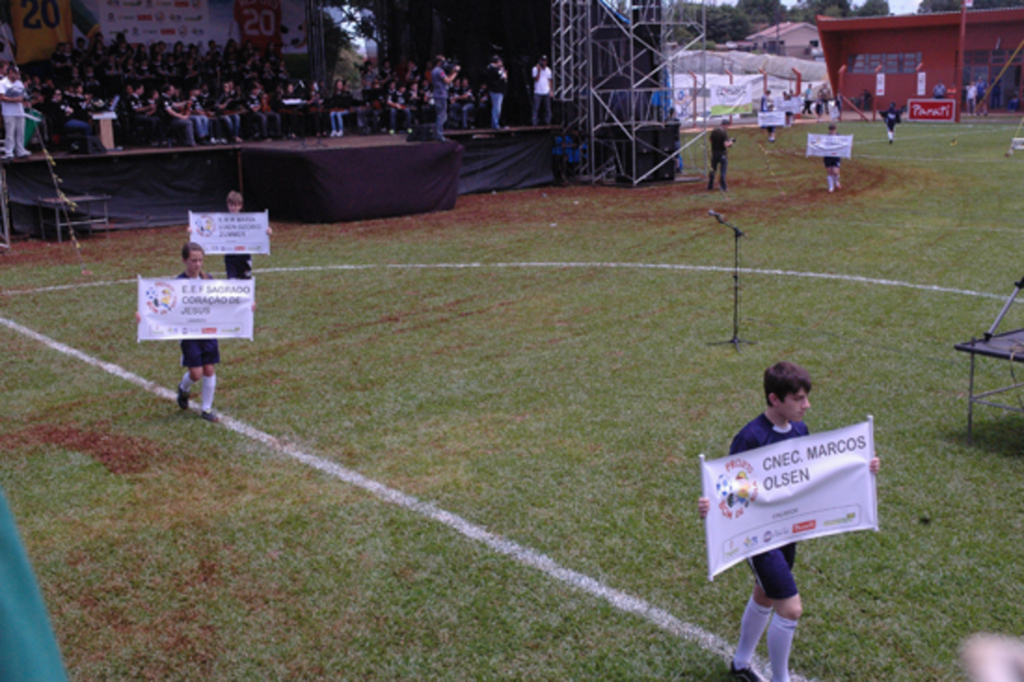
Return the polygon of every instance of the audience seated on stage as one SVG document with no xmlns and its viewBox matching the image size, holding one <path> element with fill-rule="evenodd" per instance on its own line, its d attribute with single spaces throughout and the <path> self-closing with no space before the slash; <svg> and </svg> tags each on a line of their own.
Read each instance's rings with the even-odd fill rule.
<svg viewBox="0 0 1024 682">
<path fill-rule="evenodd" d="M 252 42 L 229 39 L 224 43 L 132 43 L 120 32 L 107 44 L 101 34 L 60 43 L 40 71 L 25 75 L 26 91 L 34 98 L 26 106 L 42 112 L 41 140 L 91 134 L 91 114 L 108 110 L 117 113 L 114 130 L 118 145 L 161 145 L 173 140 L 185 144 L 215 144 L 323 134 L 341 138 L 347 127 L 365 134 L 408 132 L 416 125 L 432 123 L 436 114 L 429 74 L 405 57 L 397 62 L 367 60 L 360 69 L 360 80 L 351 91 L 344 81 L 306 85 L 290 77 L 277 42 L 258 50 Z M 489 85 L 463 76 L 451 86 L 446 127 L 466 130 L 489 127 L 493 105 Z"/>
</svg>

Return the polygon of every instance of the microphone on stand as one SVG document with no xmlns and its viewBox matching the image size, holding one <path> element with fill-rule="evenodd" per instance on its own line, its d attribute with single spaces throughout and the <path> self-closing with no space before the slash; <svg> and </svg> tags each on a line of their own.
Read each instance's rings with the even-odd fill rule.
<svg viewBox="0 0 1024 682">
<path fill-rule="evenodd" d="M 709 210 L 709 215 L 717 219 L 719 223 L 723 224 L 733 229 L 737 236 L 740 237 L 745 236 L 745 233 L 740 230 L 726 221 L 723 215 L 713 210 Z"/>
</svg>

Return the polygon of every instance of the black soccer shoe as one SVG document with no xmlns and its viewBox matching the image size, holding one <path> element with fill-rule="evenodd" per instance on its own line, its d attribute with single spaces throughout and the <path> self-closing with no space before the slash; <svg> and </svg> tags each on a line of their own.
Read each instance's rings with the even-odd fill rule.
<svg viewBox="0 0 1024 682">
<path fill-rule="evenodd" d="M 745 682 L 766 682 L 763 677 L 752 668 L 749 667 L 737 670 L 734 666 L 734 662 L 730 662 L 730 675 L 736 679 Z"/>
</svg>

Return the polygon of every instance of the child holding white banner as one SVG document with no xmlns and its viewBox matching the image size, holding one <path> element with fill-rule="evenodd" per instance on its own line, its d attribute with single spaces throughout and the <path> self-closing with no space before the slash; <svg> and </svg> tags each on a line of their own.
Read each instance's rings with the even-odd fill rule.
<svg viewBox="0 0 1024 682">
<path fill-rule="evenodd" d="M 219 347 L 217 339 L 184 339 L 180 341 L 182 353 L 182 365 L 187 369 L 177 389 L 177 403 L 181 409 L 188 409 L 190 388 L 196 383 L 202 381 L 202 398 L 201 415 L 203 419 L 215 423 L 221 420 L 212 408 L 216 384 L 215 365 L 219 363 Z M 185 269 L 176 279 L 213 279 L 211 275 L 202 270 L 205 255 L 202 247 L 198 243 L 190 242 L 183 246 L 182 253 Z"/>
<path fill-rule="evenodd" d="M 789 682 L 788 663 L 796 628 L 802 613 L 802 602 L 792 573 L 796 552 L 796 542 L 747 558 L 754 575 L 755 584 L 741 621 L 740 637 L 734 657 L 730 664 L 730 673 L 738 679 L 748 682 L 764 682 L 762 678 L 751 666 L 756 647 L 763 633 L 768 630 L 767 642 L 773 682 Z M 808 435 L 808 428 L 801 420 L 810 406 L 808 396 L 812 386 L 809 372 L 794 363 L 780 362 L 765 370 L 764 389 L 767 406 L 764 412 L 741 429 L 732 442 L 729 453 L 733 455 L 790 439 Z M 698 509 L 701 519 L 706 518 L 712 506 L 709 498 L 699 497 Z M 880 465 L 876 456 L 870 463 L 871 473 L 876 474 Z"/>
<path fill-rule="evenodd" d="M 828 190 L 831 194 L 836 189 L 841 189 L 840 178 L 840 169 L 841 159 L 837 156 L 827 156 L 823 158 L 827 176 Z M 837 135 L 837 127 L 835 123 L 829 123 L 828 134 L 833 136 Z"/>
</svg>

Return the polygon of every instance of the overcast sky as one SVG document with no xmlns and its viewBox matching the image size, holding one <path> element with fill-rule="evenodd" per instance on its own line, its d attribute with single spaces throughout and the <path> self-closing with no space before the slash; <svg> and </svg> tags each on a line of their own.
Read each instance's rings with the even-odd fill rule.
<svg viewBox="0 0 1024 682">
<path fill-rule="evenodd" d="M 920 0 L 888 0 L 891 13 L 896 14 L 912 14 L 916 13 Z M 796 4 L 796 0 L 781 0 L 786 7 L 791 7 Z M 737 0 L 718 0 L 719 4 L 724 4 L 735 5 Z M 855 7 L 863 4 L 863 0 L 854 0 L 850 3 Z"/>
</svg>

